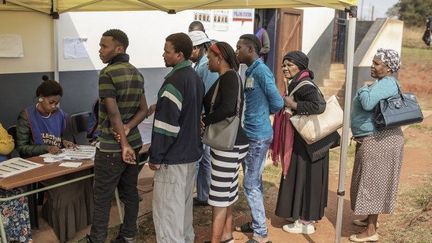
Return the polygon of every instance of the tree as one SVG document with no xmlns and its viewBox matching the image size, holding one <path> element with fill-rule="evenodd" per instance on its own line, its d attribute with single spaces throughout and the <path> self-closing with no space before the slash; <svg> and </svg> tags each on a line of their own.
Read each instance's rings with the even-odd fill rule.
<svg viewBox="0 0 432 243">
<path fill-rule="evenodd" d="M 425 23 L 427 17 L 432 16 L 432 0 L 399 0 L 399 2 L 392 7 L 388 9 L 387 13 L 386 13 L 388 17 L 398 16 L 400 20 L 404 21 L 404 24 L 408 26 L 419 26 L 424 27 Z"/>
<path fill-rule="evenodd" d="M 386 15 L 390 18 L 394 17 L 398 17 L 399 19 L 399 15 L 400 7 L 397 5 L 399 4 L 395 4 L 386 11 Z"/>
</svg>

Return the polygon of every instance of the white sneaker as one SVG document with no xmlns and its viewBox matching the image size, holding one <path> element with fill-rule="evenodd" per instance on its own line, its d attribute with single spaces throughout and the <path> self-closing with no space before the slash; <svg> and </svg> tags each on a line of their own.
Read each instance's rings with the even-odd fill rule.
<svg viewBox="0 0 432 243">
<path fill-rule="evenodd" d="M 312 223 L 305 225 L 297 220 L 294 223 L 285 225 L 281 228 L 285 231 L 289 233 L 302 234 L 312 234 L 315 232 L 315 228 L 313 224 L 314 223 Z"/>
</svg>

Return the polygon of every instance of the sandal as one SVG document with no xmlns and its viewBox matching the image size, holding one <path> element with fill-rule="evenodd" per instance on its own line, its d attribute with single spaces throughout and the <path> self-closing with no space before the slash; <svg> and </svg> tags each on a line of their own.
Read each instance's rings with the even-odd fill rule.
<svg viewBox="0 0 432 243">
<path fill-rule="evenodd" d="M 235 229 L 235 231 L 239 232 L 248 233 L 252 233 L 254 232 L 251 226 L 252 223 L 250 222 L 248 222 L 240 226 L 236 226 Z"/>
</svg>

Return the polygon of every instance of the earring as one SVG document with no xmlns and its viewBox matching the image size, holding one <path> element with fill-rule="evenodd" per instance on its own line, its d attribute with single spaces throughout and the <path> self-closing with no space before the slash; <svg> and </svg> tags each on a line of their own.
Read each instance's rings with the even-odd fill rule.
<svg viewBox="0 0 432 243">
<path fill-rule="evenodd" d="M 44 99 L 40 97 L 38 100 L 38 102 L 42 102 L 43 100 Z"/>
</svg>

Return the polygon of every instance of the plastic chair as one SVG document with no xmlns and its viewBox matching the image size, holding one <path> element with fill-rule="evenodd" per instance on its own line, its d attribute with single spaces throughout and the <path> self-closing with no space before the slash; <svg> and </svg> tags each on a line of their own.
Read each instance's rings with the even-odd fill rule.
<svg viewBox="0 0 432 243">
<path fill-rule="evenodd" d="M 81 113 L 76 113 L 71 115 L 70 118 L 70 131 L 74 141 L 77 144 L 84 145 L 88 145 L 89 143 L 88 138 L 87 140 L 88 120 L 91 113 L 92 112 L 79 112 Z"/>
</svg>

